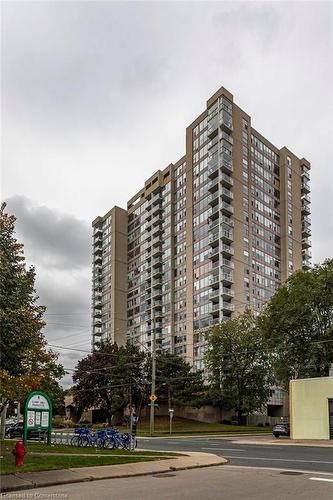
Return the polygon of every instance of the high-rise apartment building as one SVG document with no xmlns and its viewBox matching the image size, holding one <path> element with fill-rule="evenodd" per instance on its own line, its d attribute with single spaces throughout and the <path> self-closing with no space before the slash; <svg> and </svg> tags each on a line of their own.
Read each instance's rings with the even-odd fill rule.
<svg viewBox="0 0 333 500">
<path fill-rule="evenodd" d="M 93 297 L 93 341 L 107 337 L 121 344 L 128 338 L 150 348 L 154 328 L 157 344 L 162 348 L 183 356 L 197 368 L 202 367 L 205 329 L 243 311 L 248 305 L 257 313 L 293 271 L 310 266 L 310 234 L 309 161 L 299 158 L 285 147 L 278 149 L 252 127 L 251 117 L 234 103 L 232 94 L 222 87 L 207 102 L 206 108 L 186 130 L 186 153 L 184 157 L 151 176 L 140 191 L 129 200 L 126 211 L 116 207 L 103 217 L 98 217 L 93 223 L 94 232 Z"/>
</svg>

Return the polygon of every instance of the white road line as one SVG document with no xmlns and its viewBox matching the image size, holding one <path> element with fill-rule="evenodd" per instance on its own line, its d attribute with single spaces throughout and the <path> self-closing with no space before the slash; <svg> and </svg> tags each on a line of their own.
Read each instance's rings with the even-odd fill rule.
<svg viewBox="0 0 333 500">
<path fill-rule="evenodd" d="M 205 450 L 216 450 L 229 451 L 244 452 L 246 451 L 242 449 L 238 449 L 234 448 L 232 449 L 224 448 L 208 447 L 207 447 L 203 447 L 200 449 Z"/>
<path fill-rule="evenodd" d="M 222 471 L 230 469 L 231 470 L 250 470 L 271 471 L 276 472 L 291 471 L 298 472 L 309 475 L 312 474 L 316 475 L 333 476 L 333 473 L 327 472 L 323 472 L 310 470 L 298 469 L 284 468 L 274 467 L 270 467 L 248 466 L 244 466 L 231 464 L 227 464 L 222 466 Z"/>
<path fill-rule="evenodd" d="M 333 479 L 321 478 L 313 477 L 308 478 L 311 480 L 317 481 L 332 482 L 333 482 Z"/>
<path fill-rule="evenodd" d="M 279 458 L 261 457 L 251 457 L 245 456 L 247 457 L 241 456 L 224 456 L 224 458 L 231 458 L 247 460 L 265 460 L 269 462 L 270 461 L 289 462 L 310 463 L 329 464 L 333 464 L 333 461 L 324 461 L 310 460 L 290 459 Z"/>
</svg>

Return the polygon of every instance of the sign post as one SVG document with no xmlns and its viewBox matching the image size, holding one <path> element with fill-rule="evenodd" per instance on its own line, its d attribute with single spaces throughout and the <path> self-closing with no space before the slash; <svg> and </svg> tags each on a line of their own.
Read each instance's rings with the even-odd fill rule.
<svg viewBox="0 0 333 500">
<path fill-rule="evenodd" d="M 171 409 L 168 410 L 169 412 L 170 425 L 169 432 L 171 436 L 172 433 L 172 422 L 174 413 L 174 409 L 169 408 Z"/>
<path fill-rule="evenodd" d="M 48 438 L 47 439 L 47 444 L 51 445 L 52 415 L 52 404 L 50 398 L 45 392 L 39 391 L 33 391 L 28 396 L 25 403 L 24 412 L 23 444 L 26 445 L 28 433 L 29 430 L 42 431 L 47 431 Z"/>
</svg>

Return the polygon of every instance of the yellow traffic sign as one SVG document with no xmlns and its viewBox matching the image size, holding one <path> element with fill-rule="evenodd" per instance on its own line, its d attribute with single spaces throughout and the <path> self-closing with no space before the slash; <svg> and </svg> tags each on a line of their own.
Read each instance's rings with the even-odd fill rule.
<svg viewBox="0 0 333 500">
<path fill-rule="evenodd" d="M 154 401 L 153 402 L 157 400 L 157 396 L 154 394 L 153 394 L 149 396 L 150 401 Z"/>
</svg>

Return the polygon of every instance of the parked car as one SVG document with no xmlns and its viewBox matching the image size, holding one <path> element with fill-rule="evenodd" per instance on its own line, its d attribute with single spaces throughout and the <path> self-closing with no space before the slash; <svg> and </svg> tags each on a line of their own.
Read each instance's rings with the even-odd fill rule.
<svg viewBox="0 0 333 500">
<path fill-rule="evenodd" d="M 11 439 L 19 437 L 23 437 L 23 422 L 17 422 L 19 423 L 12 424 L 5 429 L 5 438 L 7 438 Z M 39 440 L 43 441 L 45 440 L 47 436 L 47 431 L 29 430 L 27 435 L 28 439 L 35 440 Z"/>
<path fill-rule="evenodd" d="M 289 423 L 287 422 L 281 422 L 273 426 L 272 432 L 275 437 L 275 438 L 279 438 L 281 436 L 290 436 L 290 430 Z"/>
</svg>

